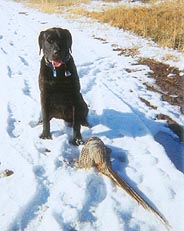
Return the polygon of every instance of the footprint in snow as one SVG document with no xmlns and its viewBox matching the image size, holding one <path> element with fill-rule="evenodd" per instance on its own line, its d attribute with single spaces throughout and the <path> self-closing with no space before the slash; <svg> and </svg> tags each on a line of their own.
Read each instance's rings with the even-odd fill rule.
<svg viewBox="0 0 184 231">
<path fill-rule="evenodd" d="M 42 121 L 41 116 L 40 119 L 39 117 L 37 121 L 31 121 L 29 122 L 29 126 L 32 128 L 34 128 L 40 125 L 42 125 Z"/>
<path fill-rule="evenodd" d="M 14 46 L 14 44 L 12 40 L 9 44 L 11 45 L 9 46 Z"/>
<path fill-rule="evenodd" d="M 14 117 L 12 109 L 10 105 L 8 103 L 7 111 L 8 109 L 9 116 L 8 114 L 7 125 L 7 131 L 8 135 L 12 138 L 16 138 L 17 137 L 14 133 L 15 129 L 16 119 Z"/>
<path fill-rule="evenodd" d="M 9 78 L 12 78 L 12 71 L 10 67 L 11 66 L 7 66 L 7 69 Z"/>
<path fill-rule="evenodd" d="M 75 228 L 76 224 L 76 221 L 73 221 L 72 224 L 66 222 L 61 213 L 53 213 L 53 216 L 56 221 L 60 226 L 61 230 L 68 231 L 79 231 Z"/>
<path fill-rule="evenodd" d="M 80 221 L 84 222 L 87 221 L 95 221 L 96 219 L 92 213 L 91 207 L 94 207 L 94 211 L 96 206 L 97 207 L 106 197 L 107 193 L 106 187 L 104 183 L 103 178 L 99 176 L 91 175 L 87 180 L 86 192 L 85 195 L 86 195 L 83 207 L 83 208 L 82 212 L 81 210 Z"/>
<path fill-rule="evenodd" d="M 29 66 L 29 65 L 25 58 L 24 58 L 20 56 L 19 57 L 21 61 L 25 66 Z"/>
<path fill-rule="evenodd" d="M 43 154 L 47 156 L 47 155 L 52 151 L 41 144 L 35 144 L 35 147 L 39 153 Z"/>
<path fill-rule="evenodd" d="M 6 54 L 8 53 L 4 50 L 5 49 L 1 47 L 1 51 L 5 54 Z"/>
<path fill-rule="evenodd" d="M 49 190 L 49 183 L 45 173 L 45 169 L 41 166 L 35 166 L 33 169 L 37 183 L 37 187 L 35 195 L 34 194 L 32 198 L 25 206 L 22 213 L 17 215 L 14 220 L 10 228 L 9 227 L 9 231 L 16 230 L 25 230 L 29 229 L 29 226 L 38 226 L 39 223 L 48 207 L 47 204 L 48 199 L 50 195 Z"/>
<path fill-rule="evenodd" d="M 30 97 L 31 95 L 30 88 L 29 84 L 27 80 L 24 80 L 24 85 L 23 92 L 25 95 Z"/>
</svg>

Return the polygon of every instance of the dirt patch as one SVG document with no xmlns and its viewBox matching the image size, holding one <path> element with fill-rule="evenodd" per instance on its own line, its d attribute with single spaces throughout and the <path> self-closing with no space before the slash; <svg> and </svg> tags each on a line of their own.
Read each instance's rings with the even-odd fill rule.
<svg viewBox="0 0 184 231">
<path fill-rule="evenodd" d="M 157 108 L 157 107 L 153 105 L 148 101 L 145 99 L 141 97 L 138 98 L 147 105 L 147 106 L 152 108 L 156 110 Z"/>
<path fill-rule="evenodd" d="M 132 56 L 130 57 L 134 57 L 138 55 L 139 53 L 138 47 L 128 48 L 121 48 L 115 47 L 114 46 L 113 51 L 117 51 L 120 53 L 118 54 L 119 56 L 123 55 L 127 57 Z"/>
<path fill-rule="evenodd" d="M 150 68 L 152 72 L 150 72 L 150 77 L 155 79 L 155 84 L 153 85 L 149 85 L 148 83 L 144 83 L 149 90 L 157 92 L 161 94 L 162 96 L 162 100 L 166 101 L 171 104 L 179 106 L 182 114 L 184 114 L 184 76 L 182 76 L 180 70 L 174 67 L 169 66 L 169 65 L 158 62 L 152 59 L 141 59 L 138 64 L 146 65 Z M 163 114 L 159 114 L 156 119 L 163 120 L 167 120 L 168 124 L 168 127 L 176 134 L 177 134 L 180 139 L 180 141 L 184 142 L 184 128 L 179 124 L 168 116 Z M 140 98 L 146 105 L 156 110 L 156 106 L 150 104 L 150 102 L 142 98 Z"/>
<path fill-rule="evenodd" d="M 7 170 L 5 170 L 1 172 L 0 173 L 0 178 L 7 177 L 8 177 L 14 174 L 15 173 L 11 170 L 5 169 Z"/>
<path fill-rule="evenodd" d="M 181 76 L 181 72 L 180 70 L 176 68 L 160 62 L 156 62 L 155 60 L 151 59 L 141 59 L 138 64 L 147 65 L 152 71 L 149 76 L 155 79 L 156 86 L 152 85 L 152 86 L 148 85 L 147 83 L 145 84 L 150 90 L 158 92 L 162 94 L 162 99 L 165 101 L 169 102 L 170 104 L 179 106 L 181 110 L 181 113 L 184 114 L 184 76 Z"/>
<path fill-rule="evenodd" d="M 101 41 L 105 44 L 109 42 L 106 41 L 106 39 L 100 37 L 96 37 L 94 34 L 93 38 L 97 40 Z"/>
</svg>

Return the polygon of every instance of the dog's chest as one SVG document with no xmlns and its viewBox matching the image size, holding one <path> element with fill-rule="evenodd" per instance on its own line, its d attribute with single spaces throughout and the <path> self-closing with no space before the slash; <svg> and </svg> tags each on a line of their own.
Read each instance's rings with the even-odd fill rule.
<svg viewBox="0 0 184 231">
<path fill-rule="evenodd" d="M 67 77 L 62 73 L 58 73 L 57 77 L 49 76 L 49 81 L 46 81 L 45 84 L 45 93 L 47 96 L 50 106 L 59 105 L 73 104 L 77 96 L 77 92 L 79 91 L 76 91 L 75 81 L 73 76 Z"/>
<path fill-rule="evenodd" d="M 70 91 L 74 91 L 76 87 L 75 85 L 75 81 L 74 76 L 70 73 L 71 74 L 67 76 L 66 73 L 65 75 L 66 70 L 62 68 L 58 69 L 60 70 L 55 69 L 56 73 L 55 75 L 52 70 L 48 70 L 47 73 L 42 76 L 42 80 L 44 84 L 44 88 L 51 92 L 59 93 L 63 94 L 68 92 L 69 93 Z"/>
</svg>

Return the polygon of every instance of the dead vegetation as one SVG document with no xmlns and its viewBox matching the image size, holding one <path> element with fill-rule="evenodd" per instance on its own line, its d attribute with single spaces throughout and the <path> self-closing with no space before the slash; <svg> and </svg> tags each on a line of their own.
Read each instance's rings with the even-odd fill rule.
<svg viewBox="0 0 184 231">
<path fill-rule="evenodd" d="M 146 38 L 150 38 L 161 46 L 165 46 L 182 51 L 184 51 L 184 19 L 183 15 L 184 1 L 176 1 L 172 2 L 168 1 L 169 2 L 163 2 L 156 4 L 152 4 L 144 6 L 136 6 L 132 7 L 124 6 L 120 6 L 109 9 L 102 12 L 92 11 L 81 11 L 81 14 L 94 18 L 101 22 L 105 23 L 109 23 L 110 25 L 130 31 Z"/>
<path fill-rule="evenodd" d="M 82 3 L 87 3 L 91 0 L 40 0 L 42 1 L 36 0 L 15 0 L 18 2 L 25 2 L 23 3 L 28 4 L 29 7 L 40 9 L 42 12 L 47 13 L 61 13 L 61 11 L 63 10 L 63 6 L 65 8 L 73 6 L 77 6 L 81 4 Z"/>
<path fill-rule="evenodd" d="M 159 89 L 154 86 L 151 86 L 147 85 L 147 86 L 150 90 L 158 92 L 162 94 L 162 98 L 163 100 L 168 102 L 173 105 L 176 105 L 180 107 L 182 113 L 184 114 L 184 91 L 183 93 L 184 80 L 183 76 L 180 75 L 180 70 L 174 67 L 172 67 L 166 64 L 150 59 L 142 59 L 138 62 L 141 64 L 149 66 L 149 68 L 153 71 L 150 73 L 150 77 L 154 78 L 156 84 L 159 88 Z"/>
</svg>

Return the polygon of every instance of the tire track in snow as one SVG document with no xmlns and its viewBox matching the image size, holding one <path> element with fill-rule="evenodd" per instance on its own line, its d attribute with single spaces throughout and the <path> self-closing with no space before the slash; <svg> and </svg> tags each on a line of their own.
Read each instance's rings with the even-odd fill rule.
<svg viewBox="0 0 184 231">
<path fill-rule="evenodd" d="M 138 126 L 137 130 L 138 134 L 131 134 L 134 136 L 141 136 L 147 134 L 152 135 L 150 130 L 142 118 L 146 118 L 146 117 L 135 109 L 134 108 L 134 104 L 139 104 L 140 100 L 137 96 L 138 99 L 136 103 L 135 101 L 135 97 L 133 97 L 133 102 L 132 99 L 127 97 L 127 92 L 124 91 L 123 86 L 123 85 L 128 83 L 128 81 L 129 81 L 130 87 L 130 91 L 136 92 L 137 91 L 141 92 L 141 87 L 143 91 L 145 91 L 145 87 L 142 83 L 141 81 L 137 80 L 137 85 L 132 85 L 131 87 L 131 81 L 133 80 L 130 80 L 128 74 L 124 69 L 118 62 L 114 62 L 114 63 L 110 65 L 108 69 L 105 72 L 108 74 L 104 74 L 105 78 L 101 77 L 101 78 L 97 80 L 100 82 L 103 87 L 107 89 L 106 91 L 109 95 L 109 92 L 112 93 L 112 98 L 111 96 L 114 105 L 118 104 L 117 109 L 122 112 L 122 120 L 123 122 L 123 118 L 128 117 L 127 118 L 132 116 L 132 121 L 135 125 L 135 127 Z M 114 69 L 117 69 L 116 78 L 113 78 Z M 126 113 L 126 109 L 130 113 L 126 114 L 123 117 L 123 113 Z M 148 70 L 145 70 L 143 67 L 143 72 Z M 130 98 L 130 93 L 128 95 Z M 108 63 L 108 59 L 106 62 Z M 105 63 L 104 66 L 106 66 Z M 112 116 L 113 118 L 113 113 Z"/>
<path fill-rule="evenodd" d="M 125 80 L 127 73 L 123 68 L 122 65 L 114 61 L 112 64 L 108 58 L 104 58 L 106 59 L 97 60 L 97 62 L 90 66 L 91 70 L 89 73 L 89 79 L 87 84 L 89 87 L 83 90 L 87 96 L 90 95 L 90 90 L 96 93 L 93 98 L 89 97 L 90 104 L 95 106 L 98 111 L 98 103 L 100 99 L 100 103 L 99 107 L 103 108 L 103 111 L 101 117 L 99 120 L 102 124 L 108 122 L 106 121 L 111 121 L 110 116 L 117 124 L 116 128 L 120 130 L 120 125 L 123 118 L 127 119 L 132 117 L 132 123 L 135 125 L 134 118 L 141 123 L 139 127 L 140 133 L 136 135 L 142 135 L 146 134 L 150 134 L 149 130 L 137 114 L 132 105 L 129 104 L 130 99 L 126 99 L 125 93 L 121 87 L 125 84 Z M 104 68 L 100 72 L 98 68 L 99 61 L 101 63 L 100 65 Z M 106 102 L 106 98 L 111 99 L 111 101 Z M 90 76 L 93 76 L 93 83 L 91 80 Z M 112 78 L 115 76 L 119 76 L 119 78 Z M 119 136 L 123 136 L 123 134 L 119 134 Z M 116 93 L 114 90 L 112 89 L 116 89 Z M 111 94 L 110 98 L 108 96 Z M 109 125 L 110 127 L 110 122 Z M 124 130 L 126 129 L 121 129 Z"/>
</svg>

